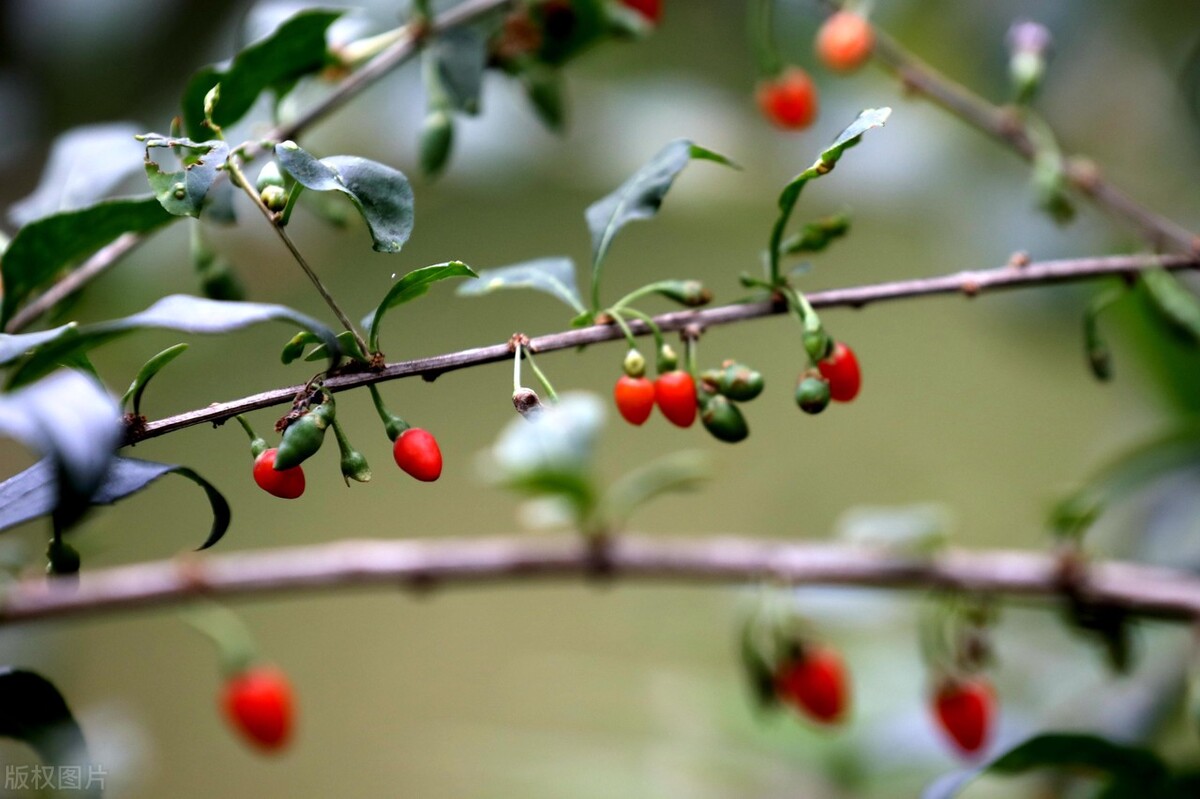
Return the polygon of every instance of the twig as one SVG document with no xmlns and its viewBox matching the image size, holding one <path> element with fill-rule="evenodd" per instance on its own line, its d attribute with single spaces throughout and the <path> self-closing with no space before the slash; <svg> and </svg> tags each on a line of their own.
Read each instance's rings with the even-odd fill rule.
<svg viewBox="0 0 1200 799">
<path fill-rule="evenodd" d="M 420 42 L 418 37 L 410 35 L 401 38 L 343 81 L 333 92 L 293 121 L 275 128 L 266 134 L 264 140 L 279 141 L 295 138 L 414 56 L 418 50 Z M 62 300 L 86 286 L 91 280 L 102 274 L 146 240 L 146 235 L 125 234 L 87 259 L 83 264 L 29 303 L 9 321 L 4 332 L 15 333 L 24 330 Z M 490 12 L 508 5 L 513 0 L 466 0 L 435 18 L 428 29 L 434 33 L 469 23 Z M 260 146 L 255 143 L 243 149 L 248 158 L 260 151 Z"/>
<path fill-rule="evenodd" d="M 580 537 L 541 539 L 521 536 L 450 540 L 349 540 L 319 545 L 218 555 L 205 554 L 84 572 L 77 580 L 23 579 L 7 586 L 0 604 L 0 625 L 164 606 L 202 597 L 230 598 L 357 586 L 400 586 L 418 590 L 453 584 L 520 583 L 548 579 L 588 579 L 594 576 L 594 549 Z M 909 558 L 875 550 L 828 544 L 799 544 L 721 536 L 698 539 L 682 539 L 615 536 L 607 539 L 605 579 L 690 584 L 735 584 L 767 580 L 790 585 L 813 584 L 895 588 L 946 588 L 1049 600 L 1064 596 L 1060 561 L 1053 556 L 1017 551 L 950 552 L 932 559 Z M 1118 607 L 1144 617 L 1181 620 L 1200 617 L 1200 579 L 1185 571 L 1117 562 L 1092 564 L 1081 586 L 1073 586 L 1087 602 Z"/>
<path fill-rule="evenodd" d="M 1038 262 L 979 271 L 966 271 L 935 277 L 828 290 L 805 295 L 813 307 L 860 307 L 883 301 L 936 295 L 955 294 L 971 297 L 986 291 L 1077 281 L 1113 275 L 1123 275 L 1159 267 L 1172 270 L 1200 268 L 1200 259 L 1194 257 L 1132 255 Z M 446 372 L 502 361 L 512 357 L 511 345 L 505 343 L 390 364 L 379 370 L 328 378 L 323 386 L 335 392 L 393 379 L 422 375 L 428 381 Z M 127 437 L 131 444 L 202 423 L 218 424 L 238 414 L 291 402 L 301 387 L 290 386 L 152 421 Z M 653 319 L 663 331 L 676 331 L 696 323 L 707 328 L 786 312 L 786 305 L 767 301 L 663 314 Z M 530 348 L 539 354 L 625 338 L 623 332 L 614 325 L 600 325 L 541 336 L 530 341 Z M 630 320 L 629 329 L 640 337 L 652 332 L 641 320 Z"/>
<path fill-rule="evenodd" d="M 1014 109 L 994 105 L 942 74 L 877 28 L 874 55 L 877 61 L 896 76 L 907 90 L 923 96 L 970 125 L 1004 143 L 1025 160 L 1032 161 L 1037 151 L 1024 123 Z M 1095 164 L 1077 157 L 1067 157 L 1065 176 L 1072 186 L 1107 212 L 1128 222 L 1155 248 L 1165 248 L 1191 254 L 1200 253 L 1200 236 L 1145 207 L 1103 178 Z"/>
</svg>

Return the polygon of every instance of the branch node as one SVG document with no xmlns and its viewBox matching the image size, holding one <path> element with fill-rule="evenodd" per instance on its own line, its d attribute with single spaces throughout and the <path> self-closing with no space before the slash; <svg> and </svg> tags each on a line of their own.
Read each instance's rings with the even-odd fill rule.
<svg viewBox="0 0 1200 799">
<path fill-rule="evenodd" d="M 1007 265 L 1011 268 L 1020 269 L 1028 266 L 1031 262 L 1031 257 L 1028 251 L 1018 250 L 1011 254 Z"/>
</svg>

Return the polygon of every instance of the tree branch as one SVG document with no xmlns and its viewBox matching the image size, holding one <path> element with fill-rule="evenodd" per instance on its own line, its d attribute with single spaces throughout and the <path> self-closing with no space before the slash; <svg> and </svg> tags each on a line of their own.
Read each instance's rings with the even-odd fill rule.
<svg viewBox="0 0 1200 799">
<path fill-rule="evenodd" d="M 410 34 L 399 39 L 352 74 L 325 98 L 291 122 L 275 127 L 264 136 L 264 140 L 277 141 L 293 139 L 335 111 L 414 56 L 423 38 L 410 30 Z M 4 332 L 16 333 L 25 329 L 64 299 L 85 287 L 90 281 L 104 273 L 146 240 L 146 236 L 127 233 L 94 254 L 81 265 L 25 306 L 9 321 Z M 471 22 L 492 11 L 508 5 L 513 0 L 465 0 L 458 5 L 441 14 L 432 21 L 426 32 L 436 33 Z M 243 149 L 248 159 L 252 157 L 262 149 L 256 142 Z"/>
<path fill-rule="evenodd" d="M 0 625 L 164 606 L 202 597 L 232 598 L 358 586 L 382 585 L 420 590 L 443 586 L 558 579 L 632 580 L 661 583 L 734 584 L 762 581 L 792 585 L 810 584 L 913 589 L 941 588 L 1050 600 L 1068 595 L 1059 558 L 1019 551 L 950 552 L 928 560 L 849 546 L 722 537 L 683 539 L 616 536 L 601 551 L 579 536 L 546 539 L 521 536 L 450 540 L 349 540 L 320 545 L 218 555 L 187 555 L 172 559 L 85 572 L 77 579 L 28 578 L 7 586 L 0 604 Z M 1200 579 L 1183 571 L 1119 562 L 1093 564 L 1082 579 L 1070 583 L 1071 595 L 1090 603 L 1115 606 L 1144 617 L 1189 621 L 1200 615 Z"/>
<path fill-rule="evenodd" d="M 1038 262 L 977 271 L 966 271 L 940 276 L 822 291 L 806 295 L 814 308 L 841 307 L 859 308 L 882 301 L 950 294 L 972 297 L 983 292 L 1131 274 L 1158 267 L 1173 270 L 1200 268 L 1200 257 L 1132 255 Z M 514 356 L 510 342 L 385 365 L 382 369 L 331 377 L 325 381 L 325 387 L 335 392 L 389 380 L 420 375 L 430 381 L 447 372 L 506 360 Z M 153 421 L 127 434 L 130 444 L 203 423 L 219 424 L 238 414 L 291 402 L 303 386 L 298 385 L 277 389 Z M 662 331 L 676 331 L 695 324 L 703 328 L 785 313 L 787 304 L 767 301 L 669 313 L 654 318 Z M 616 325 L 600 325 L 532 338 L 528 347 L 536 354 L 625 338 Z M 636 336 L 649 335 L 649 328 L 642 321 L 630 319 L 629 327 Z"/>
<path fill-rule="evenodd" d="M 896 76 L 908 91 L 925 97 L 961 120 L 1007 145 L 1023 159 L 1030 162 L 1035 158 L 1036 148 L 1019 113 L 1013 108 L 992 104 L 933 68 L 876 27 L 874 55 L 879 63 Z M 1200 236 L 1140 204 L 1101 176 L 1096 164 L 1078 157 L 1065 157 L 1065 178 L 1077 190 L 1105 211 L 1127 222 L 1154 247 L 1192 254 L 1200 253 Z"/>
</svg>

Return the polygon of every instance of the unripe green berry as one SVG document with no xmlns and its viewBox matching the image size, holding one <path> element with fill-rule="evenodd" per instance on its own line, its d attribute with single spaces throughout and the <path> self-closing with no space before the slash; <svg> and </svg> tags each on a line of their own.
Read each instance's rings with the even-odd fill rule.
<svg viewBox="0 0 1200 799">
<path fill-rule="evenodd" d="M 744 440 L 749 434 L 748 426 L 738 407 L 723 395 L 711 395 L 703 400 L 700 417 L 705 429 L 719 440 L 729 443 L 734 443 Z"/>
<path fill-rule="evenodd" d="M 435 176 L 443 170 L 448 160 L 452 147 L 454 135 L 453 119 L 447 111 L 438 108 L 426 115 L 419 136 L 419 153 L 421 168 L 426 175 Z"/>
<path fill-rule="evenodd" d="M 286 190 L 280 186 L 268 185 L 263 188 L 260 192 L 260 198 L 265 206 L 271 211 L 276 213 L 282 211 L 286 208 L 288 197 Z"/>
<path fill-rule="evenodd" d="M 802 377 L 797 386 L 795 394 L 796 401 L 800 408 L 807 413 L 814 414 L 822 412 L 828 405 L 830 401 L 830 387 L 828 381 L 819 376 L 809 374 Z"/>
</svg>

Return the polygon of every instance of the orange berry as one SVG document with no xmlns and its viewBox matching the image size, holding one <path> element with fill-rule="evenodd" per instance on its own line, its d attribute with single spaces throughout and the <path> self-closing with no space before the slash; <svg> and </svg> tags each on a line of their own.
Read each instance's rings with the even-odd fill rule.
<svg viewBox="0 0 1200 799">
<path fill-rule="evenodd" d="M 821 27 L 816 38 L 816 53 L 820 61 L 831 70 L 838 72 L 851 72 L 861 67 L 871 56 L 874 43 L 874 36 L 870 23 L 863 17 L 849 11 L 841 11 L 830 16 Z"/>
<path fill-rule="evenodd" d="M 801 68 L 793 66 L 774 78 L 761 81 L 756 91 L 756 98 L 761 111 L 768 121 L 781 128 L 789 130 L 799 130 L 807 127 L 816 119 L 818 104 L 817 89 L 807 72 Z"/>
</svg>

